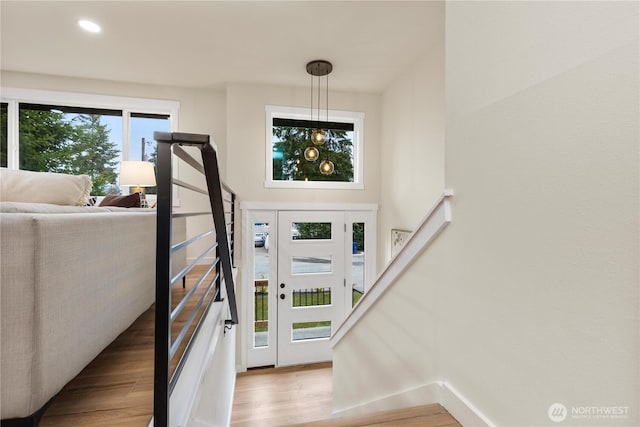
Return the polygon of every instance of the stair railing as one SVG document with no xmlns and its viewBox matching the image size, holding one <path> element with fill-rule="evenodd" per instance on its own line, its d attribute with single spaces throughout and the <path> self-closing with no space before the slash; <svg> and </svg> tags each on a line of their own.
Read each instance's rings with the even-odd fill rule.
<svg viewBox="0 0 640 427">
<path fill-rule="evenodd" d="M 238 324 L 234 282 L 232 271 L 233 265 L 235 203 L 235 193 L 220 180 L 217 155 L 208 135 L 177 133 L 155 132 L 154 137 L 157 142 L 157 217 L 156 276 L 155 333 L 154 390 L 154 425 L 166 427 L 169 422 L 169 408 L 171 394 L 186 362 L 195 339 L 212 305 L 223 300 L 223 290 L 227 300 L 230 318 L 225 320 L 225 327 Z M 176 218 L 187 218 L 200 215 L 212 215 L 214 228 L 177 243 L 173 242 L 172 224 Z M 173 211 L 173 195 L 175 186 L 208 196 L 211 210 L 206 212 L 178 213 Z M 196 256 L 194 261 L 175 274 L 172 270 L 172 255 L 195 243 L 209 240 L 215 234 L 215 243 Z M 174 156 L 205 177 L 207 189 L 200 188 L 176 178 L 173 171 Z M 179 282 L 185 287 L 185 279 L 189 273 L 197 278 L 196 283 L 186 291 L 180 301 L 172 301 L 172 290 Z M 201 153 L 202 164 L 184 150 L 183 146 L 198 147 Z M 200 273 L 196 266 L 201 270 L 204 264 L 205 273 L 197 277 Z M 205 262 L 213 258 L 211 264 Z M 180 314 L 180 322 L 175 322 Z"/>
</svg>

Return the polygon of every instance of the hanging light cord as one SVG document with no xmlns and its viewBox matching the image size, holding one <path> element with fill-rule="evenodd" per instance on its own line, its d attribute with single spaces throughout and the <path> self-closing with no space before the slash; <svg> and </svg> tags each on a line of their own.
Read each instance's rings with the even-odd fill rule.
<svg viewBox="0 0 640 427">
<path fill-rule="evenodd" d="M 313 76 L 311 73 L 311 92 L 310 90 L 311 96 L 311 121 L 313 121 Z"/>
<path fill-rule="evenodd" d="M 329 73 L 327 73 L 326 80 L 326 118 L 327 123 L 328 121 L 328 112 L 329 96 L 328 85 Z"/>
<path fill-rule="evenodd" d="M 320 90 L 321 80 L 320 76 L 318 76 L 318 122 L 320 122 Z M 319 123 L 318 126 L 319 128 Z"/>
</svg>

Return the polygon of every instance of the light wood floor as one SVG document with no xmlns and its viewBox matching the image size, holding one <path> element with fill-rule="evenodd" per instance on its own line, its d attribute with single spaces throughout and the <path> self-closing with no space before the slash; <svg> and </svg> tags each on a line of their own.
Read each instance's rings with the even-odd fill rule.
<svg viewBox="0 0 640 427">
<path fill-rule="evenodd" d="M 318 421 L 309 423 L 297 424 L 296 427 L 361 427 L 365 426 L 388 427 L 462 427 L 440 404 L 426 405 L 383 412 L 360 416 Z"/>
<path fill-rule="evenodd" d="M 126 330 L 56 395 L 40 421 L 40 426 L 51 427 L 83 426 L 81 427 L 106 426 L 147 427 L 153 414 L 154 337 L 155 305 L 145 312 Z M 185 290 L 178 283 L 172 291 L 172 303 L 174 307 L 205 272 L 204 268 L 196 267 L 187 278 Z M 172 325 L 172 339 L 176 337 L 203 291 L 199 289 Z M 179 357 L 172 359 L 171 373 L 176 367 Z M 181 354 L 188 340 L 184 340 L 176 354 Z M 196 323 L 195 321 L 186 336 L 190 336 Z"/>
<path fill-rule="evenodd" d="M 330 418 L 332 413 L 332 371 L 331 364 L 317 364 L 296 367 L 255 370 L 237 375 L 231 425 L 235 427 L 275 427 Z"/>
<path fill-rule="evenodd" d="M 152 416 L 153 404 L 154 313 L 152 308 L 144 313 L 129 329 L 122 334 L 98 356 L 56 396 L 41 420 L 40 426 L 100 426 L 113 425 L 146 427 Z"/>
<path fill-rule="evenodd" d="M 411 427 L 462 427 L 440 404 L 435 404 L 378 413 L 362 416 L 343 418 L 332 418 L 332 370 L 331 363 L 285 368 L 266 369 L 250 371 L 237 376 L 231 424 L 232 427 L 279 427 L 283 426 L 316 427 L 358 427 L 362 426 Z"/>
<path fill-rule="evenodd" d="M 55 397 L 42 418 L 40 425 L 46 427 L 79 426 L 83 427 L 106 426 L 148 427 L 153 411 L 154 306 L 136 320 L 133 325 L 122 334 L 97 357 Z M 232 425 L 238 427 L 256 427 L 283 426 L 299 423 L 320 422 L 309 426 L 364 426 L 373 424 L 383 426 L 459 426 L 441 407 L 416 409 L 409 413 L 397 414 L 389 421 L 381 415 L 353 421 L 330 420 L 332 412 L 332 372 L 331 363 L 287 368 L 256 370 L 238 375 L 236 386 L 232 418 Z M 178 285 L 173 291 L 172 300 L 177 302 L 204 272 L 196 271 L 187 281 L 186 290 Z M 184 322 L 177 318 L 176 327 L 181 326 Z M 178 332 L 172 329 L 172 337 Z"/>
</svg>

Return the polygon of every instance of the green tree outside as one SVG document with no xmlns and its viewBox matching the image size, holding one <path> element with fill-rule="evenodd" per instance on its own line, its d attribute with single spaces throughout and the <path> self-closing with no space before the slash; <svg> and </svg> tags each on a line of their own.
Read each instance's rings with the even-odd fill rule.
<svg viewBox="0 0 640 427">
<path fill-rule="evenodd" d="M 322 145 L 315 145 L 319 152 L 319 159 L 313 162 L 305 160 L 304 153 L 305 149 L 311 145 L 311 135 L 312 129 L 299 127 L 273 126 L 273 141 L 273 179 L 276 180 L 353 182 L 354 178 L 352 155 L 353 144 L 346 131 L 342 130 L 326 130 L 327 141 Z M 334 163 L 335 171 L 329 175 L 323 175 L 319 169 L 320 161 L 329 160 Z"/>
<path fill-rule="evenodd" d="M 310 240 L 327 239 L 331 239 L 331 223 L 306 222 L 304 223 L 296 223 L 296 227 L 300 234 L 300 239 Z"/>
<path fill-rule="evenodd" d="M 365 224 L 363 223 L 353 223 L 353 242 L 355 242 L 358 246 L 358 250 L 363 251 L 364 249 L 364 230 Z"/>
<path fill-rule="evenodd" d="M 8 163 L 7 155 L 8 153 L 8 147 L 7 143 L 8 133 L 7 127 L 8 121 L 8 104 L 2 103 L 0 106 L 0 167 L 7 167 Z"/>
<path fill-rule="evenodd" d="M 331 223 L 306 222 L 304 223 L 296 223 L 296 228 L 300 234 L 299 238 L 307 240 L 314 239 L 331 239 Z M 364 250 L 364 223 L 353 223 L 352 229 L 353 237 L 353 242 L 357 244 L 357 248 L 361 251 Z"/>
<path fill-rule="evenodd" d="M 92 194 L 101 195 L 111 192 L 119 193 L 116 168 L 120 152 L 115 143 L 109 140 L 109 131 L 108 126 L 100 123 L 100 115 L 92 114 L 67 114 L 60 112 L 21 109 L 19 120 L 20 133 L 19 137 L 20 161 L 20 169 L 26 170 L 89 175 L 93 183 Z"/>
</svg>

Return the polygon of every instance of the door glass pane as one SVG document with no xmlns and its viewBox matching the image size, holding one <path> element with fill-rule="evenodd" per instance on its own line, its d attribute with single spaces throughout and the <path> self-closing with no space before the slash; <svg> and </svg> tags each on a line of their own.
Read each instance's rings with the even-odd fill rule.
<svg viewBox="0 0 640 427">
<path fill-rule="evenodd" d="M 329 338 L 331 335 L 331 321 L 319 321 L 317 322 L 301 322 L 292 324 L 292 340 L 296 341 L 323 338 Z"/>
<path fill-rule="evenodd" d="M 331 222 L 293 222 L 291 230 L 291 236 L 292 240 L 331 240 Z"/>
<path fill-rule="evenodd" d="M 268 311 L 269 291 L 269 250 L 268 235 L 269 223 L 254 223 L 254 347 L 264 347 L 268 346 L 269 334 Z"/>
<path fill-rule="evenodd" d="M 309 257 L 303 256 L 293 256 L 291 261 L 292 275 L 305 274 L 328 273 L 332 272 L 332 256 L 327 256 Z"/>
<path fill-rule="evenodd" d="M 0 167 L 7 167 L 8 162 L 7 158 L 8 154 L 8 148 L 7 143 L 8 133 L 7 129 L 8 121 L 8 103 L 1 103 L 0 106 Z"/>
<path fill-rule="evenodd" d="M 352 271 L 352 307 L 356 304 L 365 292 L 365 277 L 364 273 L 365 269 L 365 254 L 364 250 L 365 228 L 365 224 L 361 222 L 362 223 L 353 223 L 352 256 L 352 261 L 351 265 Z"/>
<path fill-rule="evenodd" d="M 331 288 L 310 288 L 308 289 L 299 289 L 293 291 L 292 306 L 295 307 L 305 307 L 314 306 L 331 305 Z"/>
</svg>

